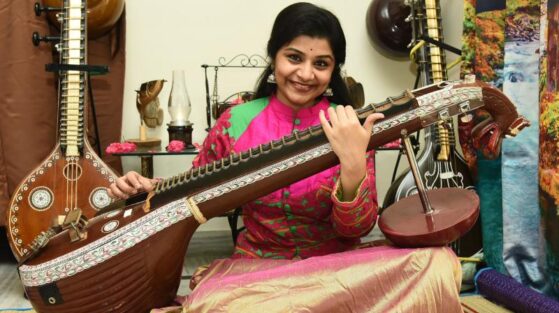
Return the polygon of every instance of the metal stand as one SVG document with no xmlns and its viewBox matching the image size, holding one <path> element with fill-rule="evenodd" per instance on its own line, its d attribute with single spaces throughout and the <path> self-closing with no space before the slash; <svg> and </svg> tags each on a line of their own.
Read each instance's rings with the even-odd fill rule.
<svg viewBox="0 0 559 313">
<path fill-rule="evenodd" d="M 403 129 L 401 132 L 403 142 L 410 168 L 413 175 L 418 192 L 425 214 L 432 214 L 433 210 L 430 202 L 426 192 L 426 189 L 420 175 L 417 162 L 415 158 L 415 155 L 406 129 Z"/>
</svg>

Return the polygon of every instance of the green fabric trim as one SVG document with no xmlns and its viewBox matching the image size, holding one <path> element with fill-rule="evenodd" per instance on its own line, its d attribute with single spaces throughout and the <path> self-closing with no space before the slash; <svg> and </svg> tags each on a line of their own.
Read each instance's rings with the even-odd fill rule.
<svg viewBox="0 0 559 313">
<path fill-rule="evenodd" d="M 265 109 L 269 102 L 269 97 L 265 97 L 250 101 L 246 103 L 238 105 L 232 107 L 231 112 L 230 123 L 231 127 L 224 129 L 224 134 L 228 134 L 228 135 L 237 141 L 246 130 L 254 118 Z M 334 103 L 330 103 L 330 107 L 334 108 L 338 105 Z"/>
<path fill-rule="evenodd" d="M 238 140 L 248 127 L 254 118 L 267 106 L 269 102 L 269 98 L 265 97 L 250 101 L 249 102 L 232 107 L 231 112 L 230 123 L 230 127 L 226 129 L 227 133 L 236 140 Z"/>
</svg>

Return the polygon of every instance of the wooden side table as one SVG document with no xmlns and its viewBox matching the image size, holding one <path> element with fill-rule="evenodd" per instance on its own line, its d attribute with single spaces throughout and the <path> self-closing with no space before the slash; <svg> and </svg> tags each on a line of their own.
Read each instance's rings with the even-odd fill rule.
<svg viewBox="0 0 559 313">
<path fill-rule="evenodd" d="M 169 152 L 160 148 L 149 148 L 151 149 L 138 148 L 136 151 L 130 152 L 113 153 L 113 155 L 123 157 L 132 156 L 141 157 L 141 174 L 146 177 L 153 178 L 153 156 L 162 156 L 185 155 L 197 155 L 199 152 L 197 148 L 192 148 L 183 150 L 179 152 Z"/>
</svg>

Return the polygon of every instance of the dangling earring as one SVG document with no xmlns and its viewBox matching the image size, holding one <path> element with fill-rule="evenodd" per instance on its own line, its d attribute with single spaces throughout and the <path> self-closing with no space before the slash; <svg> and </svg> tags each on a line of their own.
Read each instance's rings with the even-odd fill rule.
<svg viewBox="0 0 559 313">
<path fill-rule="evenodd" d="M 274 72 L 272 72 L 267 78 L 267 83 L 272 84 L 276 84 L 276 78 Z"/>
<path fill-rule="evenodd" d="M 333 96 L 333 92 L 332 88 L 329 87 L 324 91 L 323 96 L 324 96 L 328 97 Z"/>
</svg>

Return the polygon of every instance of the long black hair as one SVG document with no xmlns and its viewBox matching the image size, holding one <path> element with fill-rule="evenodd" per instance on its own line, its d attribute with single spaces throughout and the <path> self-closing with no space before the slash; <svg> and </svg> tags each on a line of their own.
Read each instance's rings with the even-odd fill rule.
<svg viewBox="0 0 559 313">
<path fill-rule="evenodd" d="M 341 75 L 341 65 L 345 62 L 346 54 L 346 42 L 344 33 L 336 16 L 329 11 L 309 3 L 301 2 L 290 5 L 282 10 L 278 15 L 275 20 L 267 46 L 267 54 L 270 59 L 274 60 L 278 51 L 284 46 L 299 36 L 304 35 L 314 38 L 323 38 L 328 40 L 334 55 L 335 64 L 329 86 L 333 92 L 333 96 L 327 97 L 332 103 L 347 105 L 354 105 L 351 100 L 346 86 Z M 268 77 L 273 72 L 272 63 L 265 68 L 258 80 L 255 93 L 255 98 L 259 98 L 268 96 L 275 92 L 277 85 L 266 82 Z"/>
</svg>

